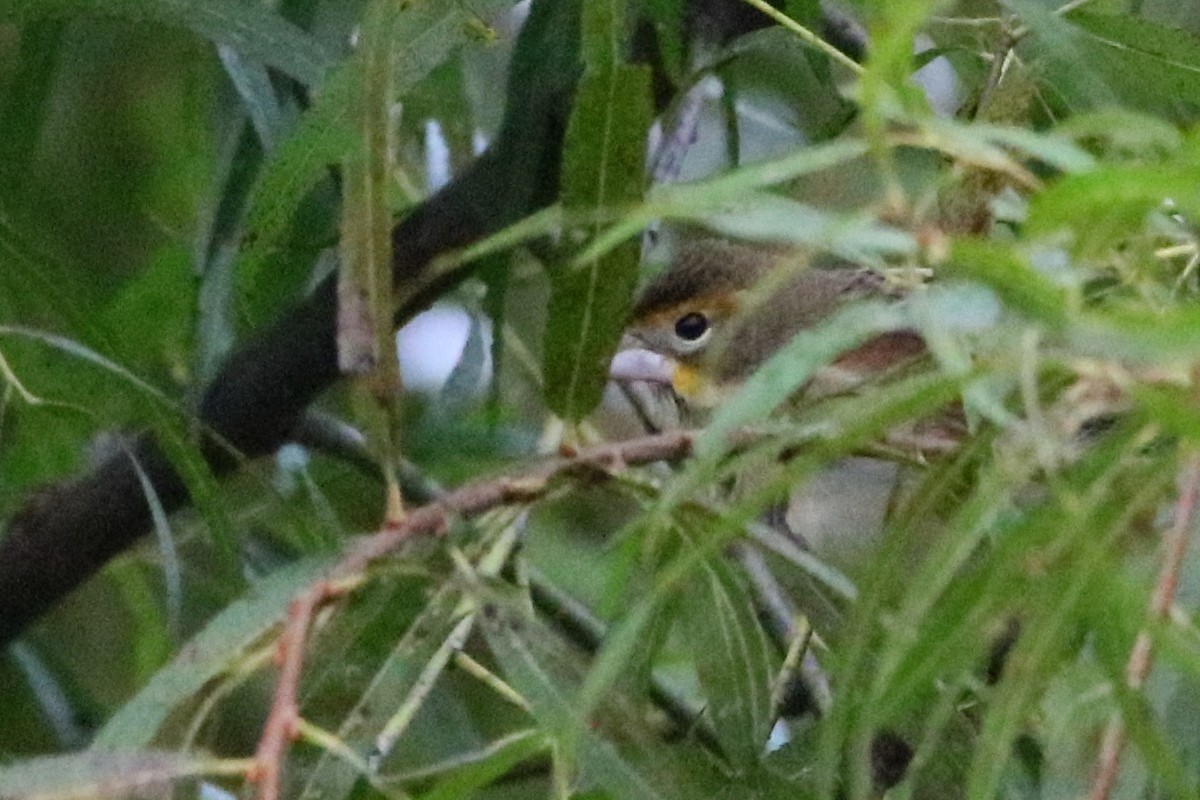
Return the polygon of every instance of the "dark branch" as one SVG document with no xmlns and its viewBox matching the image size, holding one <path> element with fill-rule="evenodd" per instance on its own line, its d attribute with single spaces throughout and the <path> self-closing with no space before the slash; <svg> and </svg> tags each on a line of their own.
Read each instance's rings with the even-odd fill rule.
<svg viewBox="0 0 1200 800">
<path fill-rule="evenodd" d="M 483 237 L 552 202 L 557 192 L 562 138 L 578 71 L 577 58 L 578 0 L 541 0 L 535 2 L 516 47 L 510 78 L 506 116 L 493 146 L 466 173 L 415 209 L 394 228 L 395 276 L 399 286 L 418 285 L 432 258 Z M 32 621 L 151 529 L 150 510 L 136 469 L 127 453 L 121 452 L 81 477 L 39 490 L 12 519 L 0 547 L 0 644 L 13 639 Z M 235 453 L 249 457 L 268 455 L 289 439 L 307 405 L 338 379 L 335 346 L 335 295 L 333 281 L 327 281 L 302 303 L 233 355 L 203 396 L 197 416 L 207 431 L 200 448 L 212 471 L 220 477 L 234 469 L 240 460 Z M 191 499 L 181 478 L 152 436 L 144 435 L 132 445 L 132 452 L 167 512 L 187 506 Z M 420 309 L 410 306 L 399 311 L 402 319 Z"/>
<path fill-rule="evenodd" d="M 411 316 L 425 302 L 469 275 L 470 266 L 438 279 L 434 286 L 423 285 L 429 263 L 437 256 L 476 241 L 553 202 L 558 190 L 562 140 L 578 73 L 579 0 L 535 0 L 518 41 L 509 75 L 505 117 L 493 145 L 470 169 L 399 222 L 393 231 L 395 281 L 416 299 L 400 310 L 398 321 Z M 186 486 L 155 439 L 147 434 L 85 475 L 36 491 L 10 522 L 0 546 L 0 646 L 19 635 L 25 627 L 150 529 L 152 520 L 134 458 L 167 512 L 181 509 L 191 502 Z M 214 474 L 220 477 L 235 469 L 243 458 L 267 455 L 289 440 L 308 404 L 338 379 L 335 348 L 335 290 L 329 281 L 231 357 L 203 396 L 197 415 L 203 431 L 199 449 Z M 768 23 L 739 0 L 692 0 L 690 20 L 722 41 Z"/>
</svg>

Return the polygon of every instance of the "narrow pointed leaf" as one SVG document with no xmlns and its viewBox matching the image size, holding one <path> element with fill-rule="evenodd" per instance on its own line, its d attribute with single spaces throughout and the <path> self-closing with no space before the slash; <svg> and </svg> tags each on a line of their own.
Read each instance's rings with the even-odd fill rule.
<svg viewBox="0 0 1200 800">
<path fill-rule="evenodd" d="M 184 753 L 133 751 L 107 752 L 94 749 L 68 755 L 38 758 L 0 769 L 0 796 L 8 800 L 52 800 L 64 798 L 148 796 L 170 796 L 170 786 L 176 781 L 204 776 L 237 775 L 244 770 L 244 764 Z"/>
<path fill-rule="evenodd" d="M 771 711 L 772 682 L 778 670 L 778 660 L 757 617 L 754 601 L 723 560 L 709 557 L 690 583 L 686 608 L 687 637 L 693 651 L 701 686 L 708 700 L 707 713 L 726 753 L 739 767 L 751 767 L 763 753 L 772 724 Z"/>
<path fill-rule="evenodd" d="M 260 60 L 309 86 L 318 85 L 335 61 L 335 56 L 316 40 L 262 3 L 231 0 L 32 0 L 25 2 L 0 4 L 0 19 L 22 22 L 36 19 L 91 15 L 155 21 L 182 26 L 211 41 L 225 45 Z"/>
<path fill-rule="evenodd" d="M 649 71 L 618 61 L 623 31 L 619 0 L 605 0 L 584 5 L 583 44 L 586 66 L 567 131 L 563 170 L 563 205 L 566 212 L 595 216 L 594 222 L 583 230 L 586 244 L 602 231 L 601 214 L 636 204 L 642 198 L 645 138 L 651 118 Z M 637 241 L 626 241 L 602 255 L 577 258 L 553 275 L 545 342 L 544 370 L 547 403 L 556 414 L 570 420 L 579 420 L 598 404 L 606 381 L 607 365 L 614 353 L 630 309 L 638 274 L 639 247 Z"/>
<path fill-rule="evenodd" d="M 94 741 L 95 747 L 138 748 L 148 745 L 172 711 L 191 700 L 210 682 L 236 666 L 250 647 L 259 642 L 267 631 L 283 619 L 288 603 L 299 590 L 317 577 L 330 563 L 328 559 L 309 559 L 280 570 L 259 583 L 248 596 L 235 602 L 218 615 L 182 649 L 176 659 L 162 669 L 105 724 Z"/>
<path fill-rule="evenodd" d="M 254 191 L 247 217 L 248 247 L 241 260 L 246 284 L 253 289 L 262 278 L 258 273 L 268 268 L 269 257 L 282 243 L 294 214 L 310 191 L 326 176 L 328 168 L 337 163 L 356 146 L 356 110 L 363 87 L 365 65 L 356 57 L 331 72 L 311 106 L 291 134 L 278 144 Z M 400 100 L 435 68 L 476 39 L 472 34 L 481 19 L 489 19 L 512 5 L 514 0 L 482 0 L 470 3 L 458 1 L 412 4 L 387 3 L 389 10 L 381 25 L 390 44 L 393 68 L 393 102 Z"/>
<path fill-rule="evenodd" d="M 534 715 L 545 730 L 561 743 L 566 742 L 574 746 L 572 752 L 584 776 L 602 786 L 611 796 L 639 800 L 651 800 L 662 797 L 639 770 L 623 757 L 613 744 L 587 729 L 580 717 L 576 696 L 579 688 L 540 659 L 536 642 L 525 639 L 531 630 L 534 636 L 550 636 L 549 632 L 538 630 L 501 612 L 483 615 L 482 622 L 489 646 L 503 668 L 506 679 L 530 702 Z"/>
</svg>

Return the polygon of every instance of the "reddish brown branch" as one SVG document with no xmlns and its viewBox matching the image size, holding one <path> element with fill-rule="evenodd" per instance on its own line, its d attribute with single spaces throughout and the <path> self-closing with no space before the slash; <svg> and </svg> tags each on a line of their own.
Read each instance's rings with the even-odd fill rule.
<svg viewBox="0 0 1200 800">
<path fill-rule="evenodd" d="M 391 553 L 412 536 L 440 534 L 454 517 L 471 517 L 500 506 L 530 502 L 540 498 L 553 488 L 558 477 L 581 469 L 596 469 L 599 476 L 630 466 L 683 459 L 691 454 L 696 433 L 692 431 L 676 431 L 588 448 L 572 456 L 550 460 L 523 473 L 474 482 L 446 494 L 437 501 L 412 511 L 398 524 L 383 529 L 355 544 L 325 578 L 305 589 L 292 601 L 278 645 L 277 656 L 280 673 L 272 704 L 260 738 L 251 779 L 257 781 L 259 800 L 279 800 L 283 761 L 290 741 L 295 738 L 299 716 L 297 699 L 306 641 L 314 616 L 323 603 L 336 596 L 346 580 L 359 575 L 373 561 Z"/>
<path fill-rule="evenodd" d="M 280 640 L 277 656 L 280 672 L 272 706 L 260 738 L 253 778 L 259 782 L 259 800 L 278 800 L 283 759 L 290 741 L 295 738 L 298 719 L 297 694 L 308 630 L 318 609 L 367 568 L 371 562 L 393 552 L 410 537 L 440 534 L 455 517 L 472 517 L 497 507 L 536 501 L 553 489 L 559 477 L 586 469 L 599 479 L 623 469 L 661 461 L 679 461 L 691 455 L 698 432 L 684 429 L 595 446 L 545 462 L 526 471 L 470 483 L 410 512 L 400 523 L 382 529 L 354 544 L 323 580 L 309 587 L 293 600 Z M 951 452 L 957 443 L 920 437 L 915 440 L 931 452 Z M 748 445 L 761 436 L 743 432 L 733 436 L 736 446 Z M 903 439 L 902 446 L 914 447 L 914 440 Z"/>
<path fill-rule="evenodd" d="M 1166 549 L 1148 612 L 1151 623 L 1167 617 L 1176 592 L 1179 577 L 1190 539 L 1197 501 L 1200 496 L 1200 456 L 1190 455 L 1182 467 L 1179 478 L 1179 492 L 1173 524 L 1164 537 Z M 1089 796 L 1090 800 L 1108 800 L 1118 777 L 1120 761 L 1126 742 L 1126 730 L 1119 717 L 1113 719 L 1105 730 L 1098 758 L 1096 776 Z M 1143 686 L 1152 665 L 1152 651 L 1149 631 L 1143 629 L 1139 633 L 1131 650 L 1126 668 L 1125 681 L 1128 688 L 1137 692 Z"/>
<path fill-rule="evenodd" d="M 254 767 L 248 777 L 259 783 L 259 796 L 265 798 L 277 798 L 279 794 L 282 758 L 290 741 L 295 738 L 299 717 L 297 700 L 305 640 L 315 611 L 323 602 L 334 594 L 328 581 L 321 580 L 311 586 L 293 600 L 289 606 L 286 624 L 278 642 L 275 657 L 280 670 L 280 674 L 271 709 L 267 718 L 256 754 Z"/>
</svg>

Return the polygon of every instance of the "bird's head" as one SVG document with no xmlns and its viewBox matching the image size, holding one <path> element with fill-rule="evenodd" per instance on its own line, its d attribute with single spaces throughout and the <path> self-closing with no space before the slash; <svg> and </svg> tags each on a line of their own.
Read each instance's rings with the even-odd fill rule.
<svg viewBox="0 0 1200 800">
<path fill-rule="evenodd" d="M 717 239 L 701 239 L 684 244 L 669 267 L 647 285 L 635 307 L 627 333 L 626 346 L 615 358 L 609 372 L 615 380 L 644 381 L 669 386 L 678 398 L 695 408 L 713 407 L 799 331 L 815 325 L 850 300 L 885 293 L 880 274 L 863 269 L 820 269 L 808 266 L 797 252 L 780 248 L 743 245 Z M 870 343 L 838 360 L 858 363 L 889 357 L 919 352 L 921 344 L 914 334 L 889 334 L 886 346 Z"/>
</svg>

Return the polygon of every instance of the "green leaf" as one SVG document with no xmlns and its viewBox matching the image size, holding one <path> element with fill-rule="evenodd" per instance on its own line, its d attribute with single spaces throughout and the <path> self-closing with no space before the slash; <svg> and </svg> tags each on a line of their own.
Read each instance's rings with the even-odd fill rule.
<svg viewBox="0 0 1200 800">
<path fill-rule="evenodd" d="M 1142 231 L 1151 213 L 1162 209 L 1168 199 L 1190 214 L 1200 210 L 1200 184 L 1194 179 L 1196 167 L 1193 159 L 1179 159 L 1159 164 L 1143 165 L 1117 164 L 1086 173 L 1066 176 L 1031 198 L 1028 214 L 1028 231 L 1031 236 L 1043 236 L 1064 231 L 1073 236 L 1072 248 L 1080 258 L 1092 258 Z"/>
<path fill-rule="evenodd" d="M 1026 259 L 1009 247 L 993 242 L 961 238 L 953 243 L 950 256 L 940 270 L 948 277 L 963 277 L 979 281 L 994 290 L 1008 306 L 1056 329 L 1066 327 L 1072 300 L 1068 293 L 1042 274 L 1033 269 Z"/>
<path fill-rule="evenodd" d="M 430 682 L 444 667 L 449 654 L 443 647 L 463 620 L 463 596 L 460 588 L 450 583 L 439 589 L 381 664 L 376 667 L 370 683 L 356 698 L 353 706 L 344 713 L 337 737 L 359 753 L 372 753 L 377 745 L 376 737 L 390 725 L 394 727 L 397 714 L 409 715 L 418 708 L 428 692 Z M 321 756 L 298 797 L 331 800 L 348 796 L 361 775 L 357 767 L 326 751 Z"/>
<path fill-rule="evenodd" d="M 224 69 L 235 89 L 264 149 L 269 151 L 283 130 L 286 114 L 271 82 L 270 74 L 265 65 L 258 61 L 246 58 L 240 51 L 222 44 L 217 49 Z"/>
<path fill-rule="evenodd" d="M 255 294 L 270 278 L 267 273 L 269 258 L 283 242 L 293 216 L 309 192 L 325 177 L 327 168 L 337 163 L 355 144 L 352 108 L 359 76 L 353 63 L 336 69 L 325 82 L 311 107 L 305 111 L 298 124 L 274 149 L 251 192 L 246 213 L 245 234 L 238 270 L 241 285 L 246 293 Z"/>
<path fill-rule="evenodd" d="M 912 108 L 927 107 L 923 95 L 909 83 L 914 61 L 913 37 L 921 25 L 937 6 L 936 0 L 915 0 L 904 3 L 876 2 L 868 4 L 867 17 L 870 44 L 865 72 L 862 79 L 863 111 L 871 125 L 870 118 L 885 104 L 880 102 L 887 92 L 894 92 L 896 97 Z"/>
<path fill-rule="evenodd" d="M 1147 19 L 1126 14 L 1101 14 L 1080 8 L 1067 14 L 1065 18 L 1093 36 L 1116 69 L 1141 89 L 1174 101 L 1185 100 L 1194 103 L 1200 102 L 1200 38 L 1188 31 L 1159 24 Z"/>
<path fill-rule="evenodd" d="M 950 141 L 980 148 L 1010 148 L 1025 156 L 1035 158 L 1055 169 L 1070 173 L 1090 171 L 1096 167 L 1097 161 L 1091 154 L 1057 134 L 1048 134 L 1008 125 L 981 123 L 965 124 L 952 120 L 935 118 L 920 121 L 923 127 Z M 986 163 L 988 159 L 985 153 L 981 161 Z"/>
<path fill-rule="evenodd" d="M 365 688 L 355 690 L 353 706 L 341 718 L 337 737 L 356 752 L 385 763 L 392 750 L 422 708 L 453 654 L 461 648 L 474 623 L 476 605 L 455 581 L 445 581 L 430 598 L 396 644 L 374 670 Z M 334 800 L 348 796 L 362 777 L 360 767 L 326 750 L 311 772 L 299 797 Z M 497 534 L 477 561 L 478 578 L 493 578 L 509 558 L 516 542 L 515 529 L 506 525 Z M 344 678 L 336 678 L 335 694 L 341 696 L 348 692 Z"/>
<path fill-rule="evenodd" d="M 496 742 L 477 757 L 464 759 L 457 767 L 453 774 L 440 781 L 433 790 L 423 796 L 421 800 L 457 800 L 483 788 L 503 776 L 522 763 L 547 752 L 550 744 L 546 737 L 534 730 L 526 730 L 512 735 Z"/>
<path fill-rule="evenodd" d="M 1200 420 L 1195 411 L 1193 399 L 1188 389 L 1181 386 L 1154 386 L 1136 385 L 1131 387 L 1130 394 L 1137 403 L 1142 415 L 1145 419 L 1151 420 L 1167 434 L 1183 439 L 1190 444 L 1200 442 Z"/>
<path fill-rule="evenodd" d="M 356 143 L 343 160 L 343 199 L 338 280 L 338 363 L 344 373 L 362 376 L 371 374 L 378 398 L 393 398 L 400 385 L 395 342 L 392 331 L 393 297 L 391 211 L 388 198 L 394 167 L 391 128 L 391 107 L 393 100 L 394 52 L 388 35 L 392 3 L 378 2 L 368 6 L 359 56 L 362 82 L 351 113 L 355 119 Z"/>
<path fill-rule="evenodd" d="M 247 250 L 243 255 L 241 269 L 245 286 L 252 292 L 268 277 L 259 274 L 269 269 L 269 257 L 282 244 L 292 218 L 307 194 L 326 176 L 326 172 L 356 146 L 356 115 L 366 78 L 367 66 L 360 54 L 331 73 L 295 130 L 277 146 L 253 193 L 247 217 Z M 413 87 L 465 45 L 479 42 L 474 33 L 480 18 L 490 18 L 511 5 L 514 0 L 449 1 L 413 4 L 383 3 L 387 13 L 378 16 L 379 36 L 390 43 L 393 72 L 392 103 L 404 97 Z"/>
<path fill-rule="evenodd" d="M 1092 59 L 1091 41 L 1078 29 L 1040 3 L 1033 0 L 1003 0 L 1003 5 L 1018 15 L 1036 37 L 1033 43 L 1037 53 L 1048 65 L 1044 69 L 1053 85 L 1073 103 L 1083 107 L 1106 107 L 1119 105 L 1116 95 Z"/>
<path fill-rule="evenodd" d="M 95 350 L 77 341 L 52 333 L 20 326 L 0 325 L 0 339 L 6 338 L 25 339 L 35 341 L 49 349 L 56 350 L 77 360 L 90 365 L 119 379 L 151 400 L 159 402 L 163 407 L 182 412 L 178 404 L 156 387 L 129 370 Z"/>
<path fill-rule="evenodd" d="M 941 602 L 948 609 L 966 609 L 967 601 L 954 581 L 960 578 L 966 566 L 986 546 L 986 535 L 994 532 L 1003 514 L 1011 511 L 1013 486 L 1025 474 L 1009 475 L 999 470 L 989 470 L 981 479 L 970 496 L 963 499 L 943 540 L 939 539 L 932 553 L 903 580 L 891 577 L 889 586 L 901 589 L 905 593 L 889 613 L 896 622 L 886 635 L 874 669 L 872 707 L 885 721 L 899 718 L 901 710 L 912 706 L 914 695 L 922 697 L 930 682 L 929 671 L 940 670 L 952 659 L 977 660 L 977 656 L 964 649 L 977 645 L 982 635 L 978 619 L 963 610 L 960 628 L 944 623 L 939 627 L 933 612 Z M 922 645 L 918 646 L 908 632 L 923 628 L 928 632 Z M 911 526 L 905 535 L 925 536 L 918 526 Z M 958 605 L 944 600 L 956 587 Z"/>
<path fill-rule="evenodd" d="M 684 18 L 686 4 L 685 0 L 637 0 L 638 17 L 654 28 L 657 38 L 658 48 L 662 56 L 663 68 L 675 84 L 682 82 L 686 72 L 686 45 L 684 39 Z"/>
<path fill-rule="evenodd" d="M 66 798 L 134 796 L 147 796 L 151 793 L 169 795 L 169 786 L 177 780 L 206 776 L 239 775 L 245 771 L 244 763 L 188 754 L 151 751 L 108 752 L 103 750 L 91 749 L 79 753 L 28 760 L 12 766 L 0 767 L 0 796 L 8 800 L 60 800 Z"/>
<path fill-rule="evenodd" d="M 147 20 L 184 27 L 209 40 L 226 45 L 281 71 L 308 86 L 319 85 L 336 58 L 316 40 L 262 3 L 231 0 L 19 0 L 0 4 L 0 20 L 23 22 L 50 17 L 95 15 L 118 17 L 140 21 Z"/>
<path fill-rule="evenodd" d="M 197 295 L 197 283 L 193 266 L 181 248 L 163 249 L 148 267 L 123 286 L 98 315 L 120 362 L 126 365 L 161 365 L 168 368 L 178 368 L 186 364 L 190 348 L 195 346 L 193 328 Z M 155 331 L 154 341 L 146 341 L 146 330 Z M 130 326 L 129 320 L 138 320 L 138 326 Z"/>
<path fill-rule="evenodd" d="M 192 429 L 163 411 L 153 410 L 156 442 L 162 452 L 171 463 L 187 490 L 194 506 L 204 521 L 203 535 L 217 547 L 220 565 L 229 570 L 228 575 L 236 581 L 239 564 L 239 535 L 231 508 L 223 501 L 220 487 L 212 466 L 196 446 Z"/>
<path fill-rule="evenodd" d="M 653 220 L 663 218 L 690 221 L 719 221 L 720 214 L 727 208 L 737 209 L 747 196 L 757 190 L 835 168 L 859 158 L 867 152 L 866 144 L 859 139 L 840 139 L 809 147 L 801 147 L 780 157 L 761 161 L 706 179 L 651 187 L 644 202 L 625 209 L 607 209 L 601 219 L 611 222 L 575 259 L 581 261 L 598 258 L 637 234 Z M 528 216 L 467 248 L 456 258 L 446 260 L 453 266 L 509 249 L 517 244 L 550 234 L 562 225 L 565 215 L 561 206 L 551 206 Z M 822 218 L 835 221 L 837 225 L 848 224 L 842 217 L 832 215 Z M 888 249 L 898 247 L 894 239 L 888 239 Z M 892 229 L 879 226 L 887 237 Z"/>
<path fill-rule="evenodd" d="M 45 120 L 54 100 L 60 74 L 59 63 L 64 51 L 64 43 L 69 41 L 66 25 L 56 19 L 23 26 L 20 32 L 20 46 L 11 48 L 14 65 L 9 86 L 0 102 L 0 129 L 6 132 L 0 144 L 0 177 L 14 198 L 23 192 L 30 177 L 27 168 L 32 162 L 40 144 Z M 0 230 L 0 251 L 9 257 L 7 240 L 14 234 L 7 220 Z M 7 299 L 5 290 L 0 285 L 0 298 Z M 61 284 L 55 288 L 61 291 L 70 284 Z M 0 304 L 0 315 L 5 311 Z"/>
<path fill-rule="evenodd" d="M 94 746 L 104 748 L 141 748 L 153 741 L 159 729 L 172 711 L 195 698 L 210 682 L 234 670 L 254 645 L 260 643 L 265 634 L 283 619 L 289 602 L 301 588 L 312 582 L 330 563 L 330 559 L 308 559 L 280 570 L 256 584 L 248 596 L 233 603 L 209 622 L 181 651 L 173 661 L 158 672 L 136 695 L 111 717 L 95 738 Z"/>
<path fill-rule="evenodd" d="M 212 194 L 204 204 L 194 241 L 193 268 L 201 272 L 198 298 L 194 299 L 195 310 L 193 369 L 198 383 L 207 384 L 216 374 L 236 340 L 233 294 L 236 283 L 236 255 L 241 243 L 243 217 L 256 170 L 261 165 L 262 151 L 259 141 L 266 142 L 271 133 L 263 129 L 257 141 L 245 117 L 255 115 L 252 104 L 261 106 L 276 101 L 264 67 L 260 64 L 246 64 L 235 52 L 220 48 L 229 79 L 241 87 L 246 115 L 238 113 L 227 134 L 216 164 L 217 175 Z M 245 95 L 255 94 L 253 100 Z"/>
<path fill-rule="evenodd" d="M 918 250 L 915 238 L 906 231 L 878 222 L 871 213 L 832 213 L 770 192 L 748 192 L 736 201 L 732 201 L 715 212 L 709 211 L 695 217 L 709 229 L 734 238 L 779 243 L 791 243 L 840 256 L 857 263 L 882 262 L 882 257 L 912 255 Z"/>
<path fill-rule="evenodd" d="M 771 713 L 772 684 L 779 667 L 779 661 L 758 619 L 754 600 L 723 560 L 710 557 L 689 583 L 687 600 L 684 605 L 687 639 L 692 649 L 701 685 L 708 701 L 707 712 L 724 750 L 738 768 L 747 768 L 756 763 L 763 754 L 773 721 Z"/>
<path fill-rule="evenodd" d="M 621 0 L 604 0 L 583 6 L 583 48 L 585 68 L 566 135 L 562 180 L 562 200 L 565 211 L 593 218 L 583 233 L 588 243 L 602 231 L 603 214 L 631 206 L 642 198 L 645 139 L 652 115 L 649 70 L 623 64 L 617 60 L 623 28 L 620 12 Z M 546 330 L 543 368 L 548 406 L 561 417 L 572 421 L 581 419 L 599 403 L 607 378 L 607 366 L 615 352 L 631 306 L 638 275 L 639 247 L 637 241 L 626 241 L 601 256 L 584 253 L 553 274 Z"/>
<path fill-rule="evenodd" d="M 1183 306 L 1154 314 L 1142 308 L 1118 309 L 1084 315 L 1067 332 L 1069 342 L 1078 352 L 1099 357 L 1132 361 L 1150 364 L 1174 365 L 1193 362 L 1200 358 L 1200 309 L 1193 306 Z"/>
<path fill-rule="evenodd" d="M 1107 469 L 1099 475 L 1086 475 L 1092 480 L 1079 492 L 1063 493 L 1061 510 L 1052 508 L 1056 520 L 1043 515 L 1031 515 L 1029 525 L 1017 527 L 1002 543 L 996 559 L 1008 562 L 1003 569 L 1019 571 L 1041 541 L 1052 541 L 1057 545 L 1041 555 L 1052 560 L 1051 578 L 1035 583 L 1028 610 L 1032 618 L 1007 660 L 1004 675 L 983 724 L 967 789 L 967 797 L 976 800 L 994 797 L 1005 764 L 1011 759 L 1012 743 L 1020 733 L 1028 713 L 1054 670 L 1061 662 L 1071 640 L 1070 631 L 1085 606 L 1093 601 L 1094 575 L 1111 565 L 1111 550 L 1116 537 L 1127 530 L 1136 514 L 1160 501 L 1174 465 L 1163 459 L 1138 471 L 1137 493 L 1124 497 L 1107 490 L 1118 473 L 1117 462 L 1103 463 L 1124 450 L 1111 446 L 1102 451 L 1097 465 L 1084 462 L 1083 473 L 1100 466 Z M 1000 596 L 991 602 L 1004 602 Z"/>
<path fill-rule="evenodd" d="M 538 657 L 538 651 L 545 648 L 536 641 L 552 639 L 552 634 L 495 606 L 491 612 L 482 615 L 483 626 L 489 646 L 503 668 L 506 679 L 530 702 L 535 716 L 546 731 L 561 743 L 572 743 L 575 749 L 565 748 L 577 759 L 584 776 L 596 782 L 614 797 L 648 800 L 662 797 L 641 772 L 618 752 L 614 745 L 587 728 L 579 713 L 579 705 L 574 701 L 579 687 L 551 668 Z"/>
<path fill-rule="evenodd" d="M 800 148 L 779 157 L 754 163 L 708 179 L 678 184 L 671 184 L 655 187 L 650 194 L 654 214 L 676 215 L 704 210 L 715 210 L 724 204 L 737 201 L 748 191 L 776 185 L 808 175 L 832 169 L 863 156 L 867 151 L 867 146 L 862 140 L 848 138 Z"/>
<path fill-rule="evenodd" d="M 1107 109 L 1074 116 L 1065 120 L 1055 128 L 1055 134 L 1085 142 L 1092 147 L 1101 144 L 1121 155 L 1134 156 L 1162 156 L 1177 151 L 1183 143 L 1183 136 L 1176 126 L 1158 117 L 1123 109 Z"/>
</svg>

